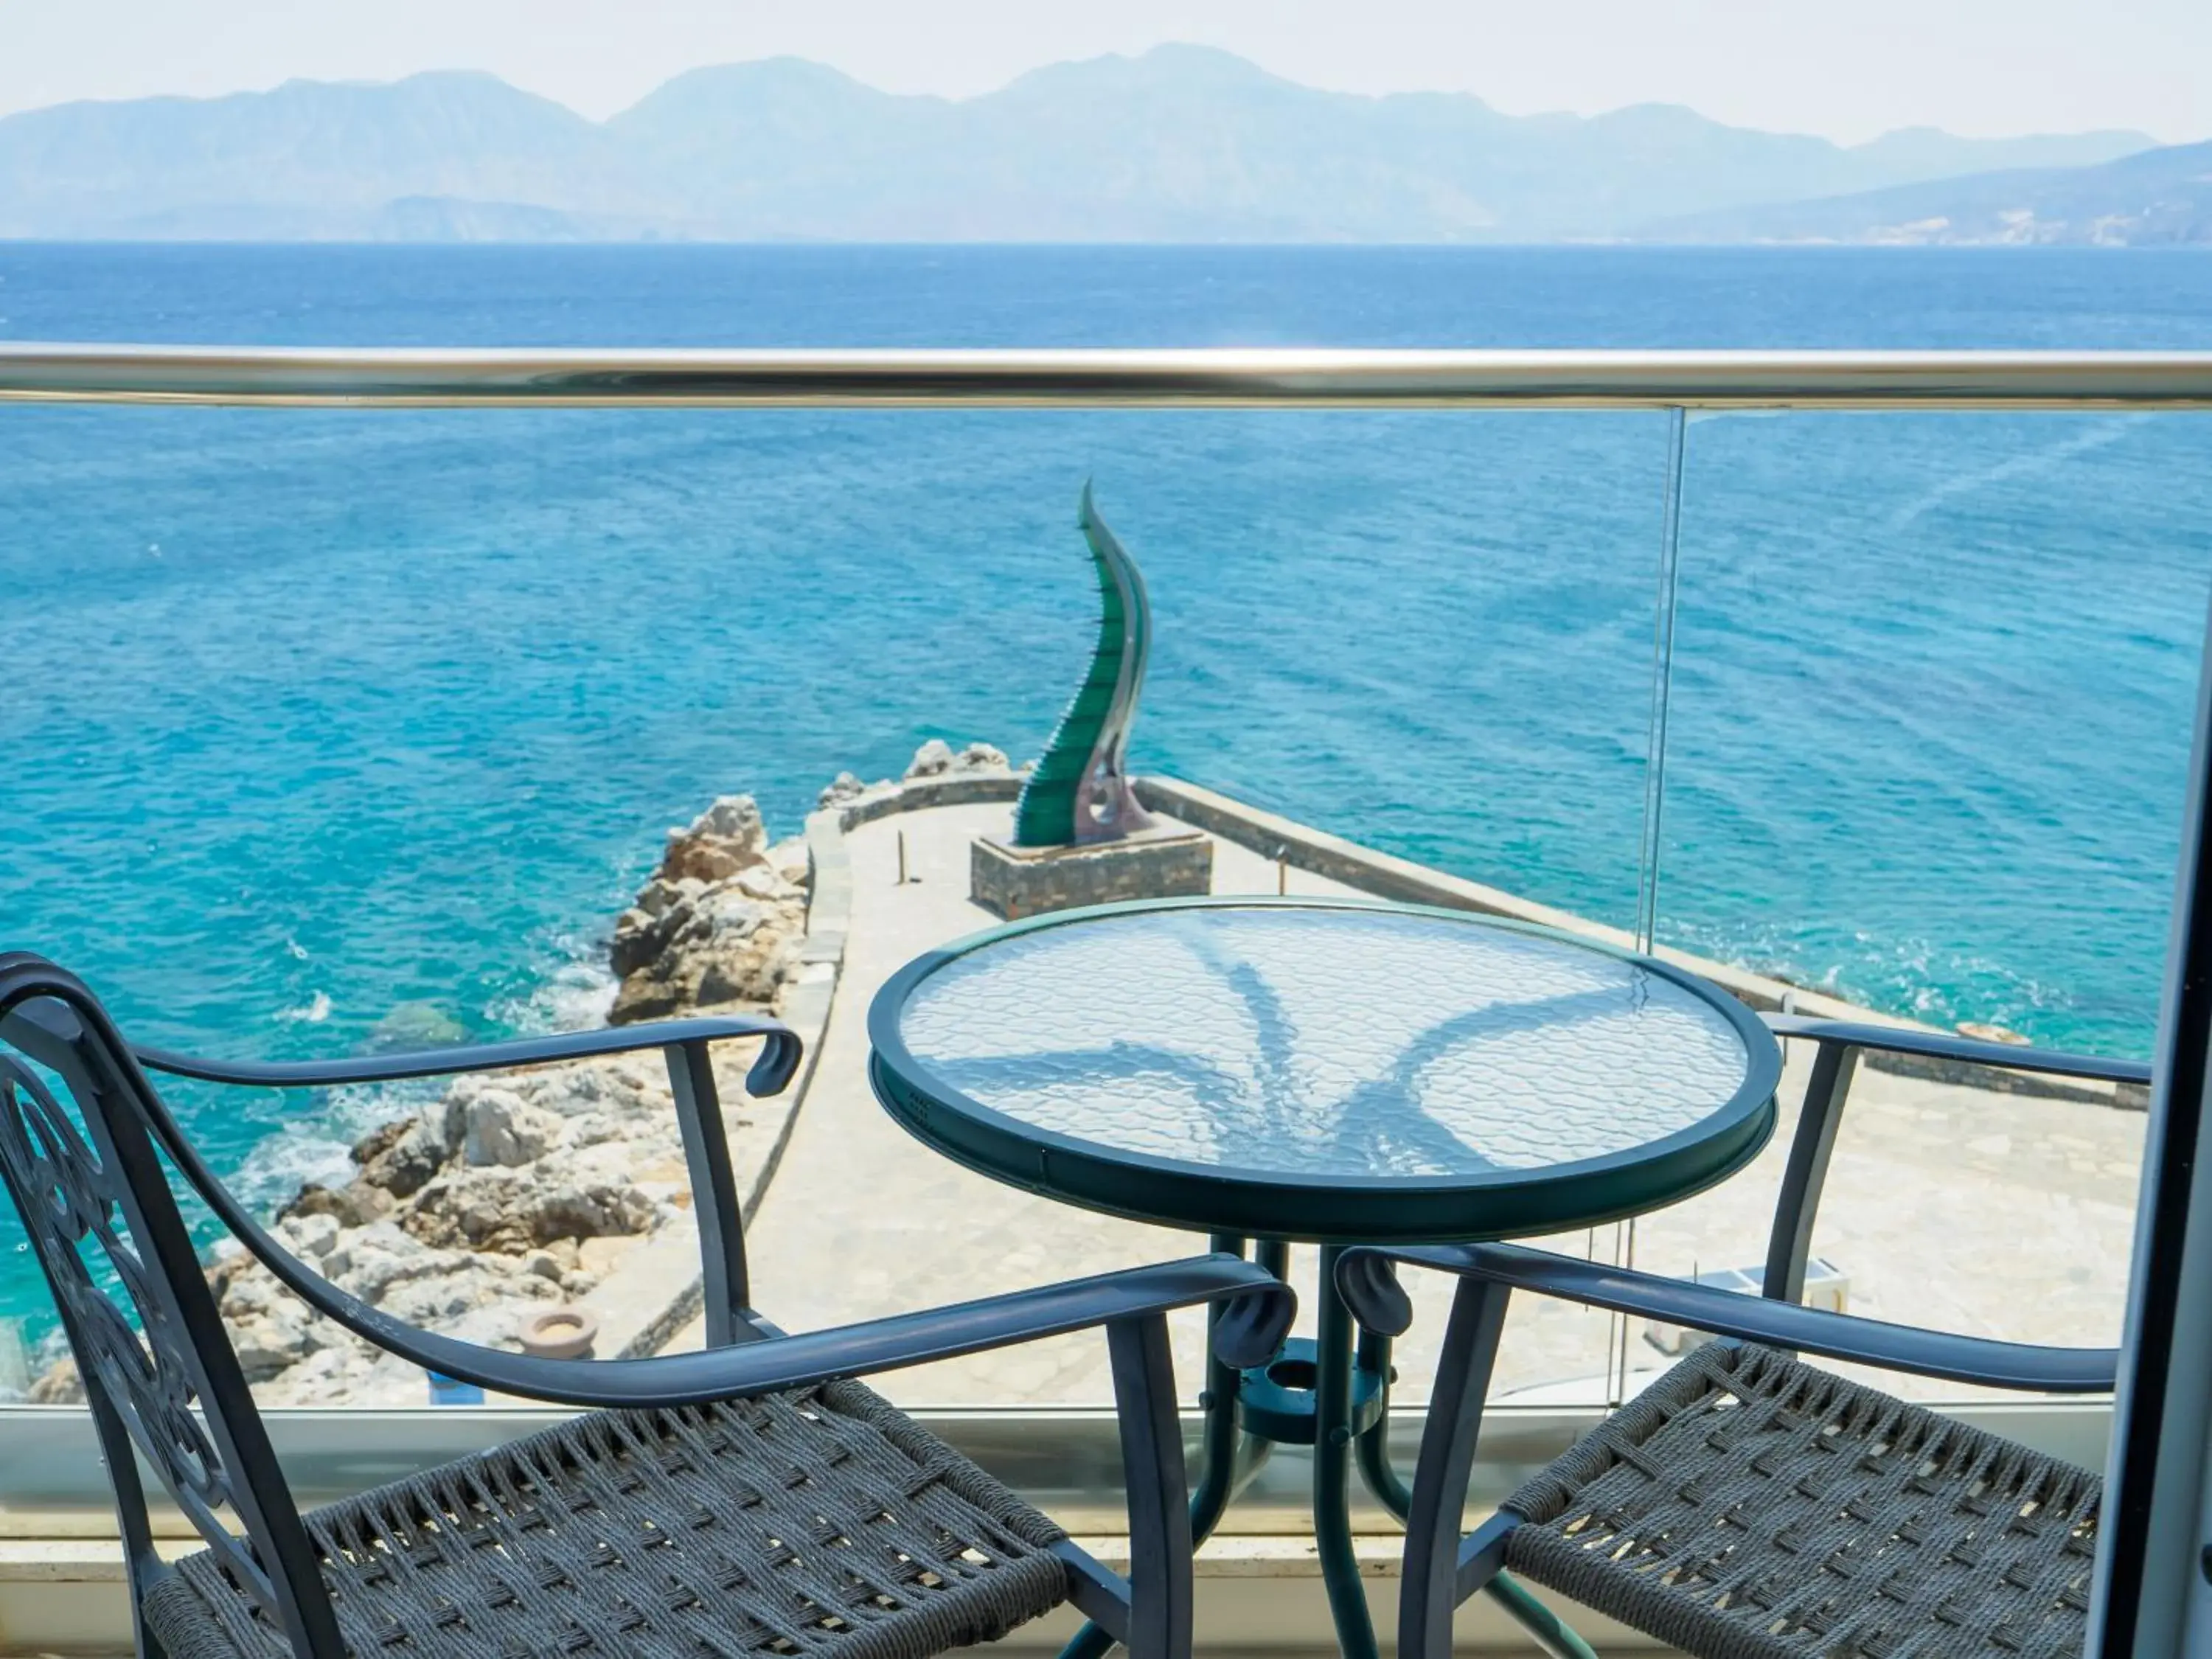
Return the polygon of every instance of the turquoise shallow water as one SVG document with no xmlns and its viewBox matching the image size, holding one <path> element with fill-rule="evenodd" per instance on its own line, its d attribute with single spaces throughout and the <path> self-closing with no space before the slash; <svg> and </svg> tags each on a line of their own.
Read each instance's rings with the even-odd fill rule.
<svg viewBox="0 0 2212 1659">
<path fill-rule="evenodd" d="M 1092 590 L 1073 515 L 1083 480 L 1148 572 L 1160 634 L 1136 757 L 1407 854 L 1621 922 L 1634 910 L 1665 428 L 1656 415 L 233 411 L 0 407 L 1 945 L 39 948 L 85 973 L 147 1040 L 261 1057 L 349 1053 L 413 1004 L 478 1035 L 586 1017 L 606 927 L 672 824 L 720 791 L 752 789 L 781 833 L 836 770 L 890 773 L 930 734 L 1035 752 L 1085 660 Z M 1727 416 L 1691 427 L 1662 898 L 1666 937 L 1925 1018 L 1991 1019 L 2051 1041 L 2140 1054 L 2149 1042 L 2212 539 L 2212 426 L 2201 417 Z M 362 343 L 1377 343 L 1632 346 L 2212 346 L 2212 260 L 2191 254 L 1921 252 L 253 248 L 0 248 L 0 337 Z M 185 1094 L 197 1133 L 264 1196 L 321 1166 L 374 1102 Z M 0 1314 L 42 1302 L 0 1219 Z"/>
</svg>

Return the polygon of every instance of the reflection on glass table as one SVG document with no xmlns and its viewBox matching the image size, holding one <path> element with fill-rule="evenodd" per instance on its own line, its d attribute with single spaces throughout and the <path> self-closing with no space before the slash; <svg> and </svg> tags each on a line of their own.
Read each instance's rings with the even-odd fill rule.
<svg viewBox="0 0 2212 1659">
<path fill-rule="evenodd" d="M 1315 1446 L 1315 1533 L 1341 1643 L 1348 1655 L 1376 1650 L 1351 1543 L 1347 1492 L 1352 1456 L 1379 1500 L 1402 1516 L 1407 1495 L 1385 1454 L 1389 1339 L 1358 1329 L 1334 1287 L 1336 1255 L 1358 1241 L 1434 1242 L 1538 1235 L 1642 1212 L 1715 1184 L 1754 1158 L 1772 1132 L 1781 1055 L 1767 1029 L 1741 1003 L 1681 970 L 1593 942 L 1459 912 L 1334 901 L 1193 900 L 1060 913 L 997 929 L 921 957 L 888 981 L 870 1011 L 871 1080 L 890 1115 L 929 1146 L 994 1179 L 1095 1210 L 1210 1234 L 1217 1249 L 1257 1255 L 1279 1272 L 1291 1241 L 1323 1246 L 1316 1337 L 1246 1371 L 1210 1361 L 1194 1531 L 1203 1537 L 1274 1443 Z M 1501 1580 L 1509 1607 L 1540 1622 L 1543 1613 Z M 1077 1648 L 1101 1651 L 1103 1636 L 1091 1631 Z"/>
</svg>

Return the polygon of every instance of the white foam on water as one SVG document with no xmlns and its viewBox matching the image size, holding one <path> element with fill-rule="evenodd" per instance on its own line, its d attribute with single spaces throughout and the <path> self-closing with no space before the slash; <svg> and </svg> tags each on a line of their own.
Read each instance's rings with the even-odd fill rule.
<svg viewBox="0 0 2212 1659">
<path fill-rule="evenodd" d="M 605 941 L 575 933 L 563 933 L 552 938 L 544 953 L 546 962 L 532 991 L 493 1004 L 487 1012 L 495 1022 L 521 1034 L 530 1035 L 599 1028 L 606 1024 L 618 984 L 606 963 Z"/>
<path fill-rule="evenodd" d="M 312 1100 L 313 1108 L 260 1139 L 228 1180 L 233 1192 L 252 1211 L 266 1217 L 292 1200 L 307 1183 L 342 1188 L 355 1176 L 349 1148 L 371 1130 L 413 1113 L 443 1093 L 450 1079 L 434 1078 L 399 1083 L 345 1087 L 293 1097 L 303 1107 Z M 605 940 L 580 933 L 563 933 L 550 938 L 538 951 L 532 988 L 489 1005 L 484 1012 L 495 1027 L 526 1035 L 602 1027 L 611 1009 L 617 983 L 605 964 Z M 275 1018 L 291 1023 L 323 1024 L 334 1010 L 330 996 L 318 990 L 305 1006 L 279 1011 Z M 307 953 L 293 940 L 287 940 L 287 951 L 302 957 Z"/>
<path fill-rule="evenodd" d="M 278 1011 L 275 1017 L 279 1022 L 320 1024 L 328 1019 L 333 1010 L 332 1001 L 326 993 L 319 990 L 313 993 L 308 1003 L 298 1007 Z"/>
<path fill-rule="evenodd" d="M 309 1126 L 287 1127 L 258 1142 L 228 1182 L 234 1193 L 254 1212 L 265 1215 L 293 1199 L 307 1183 L 341 1188 L 351 1179 L 350 1141 L 329 1132 L 336 1127 L 325 1121 Z"/>
<path fill-rule="evenodd" d="M 349 1148 L 374 1128 L 409 1115 L 444 1091 L 446 1080 L 433 1079 L 398 1083 L 351 1086 L 321 1092 L 314 1115 L 286 1125 L 258 1141 L 227 1182 L 239 1199 L 258 1214 L 267 1215 L 292 1200 L 305 1184 L 343 1187 L 355 1175 Z"/>
</svg>

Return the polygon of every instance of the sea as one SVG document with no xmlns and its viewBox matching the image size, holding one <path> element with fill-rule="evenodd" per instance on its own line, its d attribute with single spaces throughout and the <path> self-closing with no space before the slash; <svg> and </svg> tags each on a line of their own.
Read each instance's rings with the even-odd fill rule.
<svg viewBox="0 0 2212 1659">
<path fill-rule="evenodd" d="M 931 736 L 1036 754 L 1086 664 L 1097 598 L 1075 516 L 1084 483 L 1148 577 L 1158 639 L 1132 757 L 1365 842 L 1625 927 L 1638 911 L 1668 431 L 1659 413 L 256 410 L 0 405 L 0 948 L 39 950 L 85 975 L 141 1041 L 241 1058 L 304 1058 L 596 1023 L 607 1006 L 606 938 L 672 825 L 741 790 L 789 834 L 835 774 L 894 775 Z M 1657 888 L 1660 939 L 1926 1020 L 1991 1022 L 2049 1042 L 2139 1056 L 2151 1045 L 2212 559 L 2212 416 L 1792 414 L 1698 417 L 1687 428 Z M 0 246 L 0 338 L 246 344 L 2212 348 L 2212 257 L 2186 251 L 1852 249 Z M 393 1108 L 388 1096 L 183 1089 L 176 1104 L 215 1162 L 262 1205 L 343 1169 L 348 1139 Z M 45 1298 L 12 1216 L 0 1216 L 0 1313 L 45 1330 Z"/>
</svg>

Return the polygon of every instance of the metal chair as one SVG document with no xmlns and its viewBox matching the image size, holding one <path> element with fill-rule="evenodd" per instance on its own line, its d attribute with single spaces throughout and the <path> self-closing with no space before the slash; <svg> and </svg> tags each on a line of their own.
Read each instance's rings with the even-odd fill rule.
<svg viewBox="0 0 2212 1659">
<path fill-rule="evenodd" d="M 1702 1659 L 2072 1659 L 2081 1652 L 2102 1486 L 2098 1475 L 1801 1363 L 1800 1352 L 1974 1384 L 2053 1393 L 2103 1393 L 2115 1385 L 2115 1351 L 2044 1347 L 1930 1332 L 1801 1306 L 1814 1216 L 1857 1054 L 1875 1048 L 1936 1060 L 2141 1085 L 2149 1072 L 2139 1065 L 1868 1025 L 1773 1016 L 1774 1030 L 1817 1045 L 1808 1092 L 1795 1132 L 1759 1297 L 1510 1245 L 1353 1249 L 1340 1261 L 1338 1285 L 1363 1324 L 1395 1335 L 1412 1320 L 1394 1265 L 1409 1262 L 1459 1276 L 1413 1489 L 1397 1651 L 1407 1659 L 1446 1659 L 1458 1603 L 1490 1588 L 1554 1659 L 1590 1659 L 1589 1647 L 1515 1581 L 1521 1575 Z M 1509 1297 L 1516 1288 L 1716 1334 L 1463 1535 L 1460 1531 L 1481 1413 Z"/>
<path fill-rule="evenodd" d="M 821 1332 L 784 1335 L 750 1309 L 739 1220 L 708 1048 L 731 1037 L 763 1040 L 747 1089 L 769 1095 L 787 1085 L 801 1052 L 791 1031 L 767 1019 L 703 1019 L 326 1066 L 230 1066 L 131 1048 L 81 981 L 35 956 L 0 955 L 0 1170 L 52 1290 L 84 1386 L 115 1492 L 141 1655 L 188 1659 L 342 1655 L 841 1656 L 841 1659 L 914 1659 L 987 1639 L 1069 1601 L 1146 1659 L 1188 1653 L 1193 1595 L 1187 1497 L 1165 1313 L 1207 1304 L 1215 1351 L 1233 1365 L 1266 1363 L 1295 1312 L 1291 1293 L 1261 1268 L 1224 1255 L 1200 1257 Z M 331 1085 L 527 1066 L 653 1047 L 665 1053 L 684 1133 L 704 1259 L 706 1352 L 639 1359 L 558 1362 L 502 1352 L 408 1327 L 336 1288 L 273 1240 L 212 1176 L 148 1080 L 148 1068 L 261 1087 Z M 512 1394 L 599 1410 L 498 1448 L 302 1514 L 276 1462 L 164 1170 L 164 1158 L 276 1277 L 325 1316 L 425 1370 Z M 1109 1346 L 1127 1482 L 1133 1562 L 1127 1578 L 1109 1571 L 993 1478 L 852 1378 L 1103 1324 Z M 168 1565 L 156 1555 L 134 1445 L 207 1547 Z"/>
</svg>

